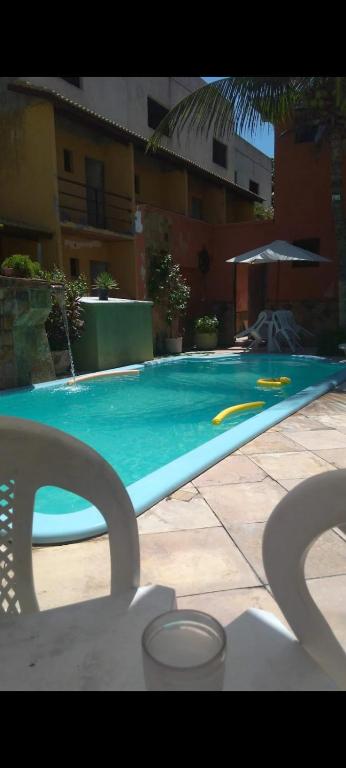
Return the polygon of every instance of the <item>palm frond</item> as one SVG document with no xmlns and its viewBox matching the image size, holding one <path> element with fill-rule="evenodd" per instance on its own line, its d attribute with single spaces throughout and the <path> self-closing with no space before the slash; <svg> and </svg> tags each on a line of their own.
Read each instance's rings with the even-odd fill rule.
<svg viewBox="0 0 346 768">
<path fill-rule="evenodd" d="M 226 77 L 202 87 L 178 103 L 168 114 L 160 124 L 148 142 L 147 149 L 156 150 L 160 144 L 161 138 L 164 133 L 171 135 L 176 131 L 178 139 L 184 127 L 189 133 L 209 135 L 211 128 L 216 136 L 227 137 L 233 132 L 240 133 L 247 130 L 252 136 L 260 124 L 265 122 L 280 123 L 285 121 L 291 114 L 294 106 L 301 101 L 307 89 L 312 88 L 315 78 L 287 77 Z"/>
</svg>

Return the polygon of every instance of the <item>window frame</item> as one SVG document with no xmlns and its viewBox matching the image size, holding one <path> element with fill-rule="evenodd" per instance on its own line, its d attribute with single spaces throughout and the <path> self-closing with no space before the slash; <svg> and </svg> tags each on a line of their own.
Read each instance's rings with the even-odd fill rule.
<svg viewBox="0 0 346 768">
<path fill-rule="evenodd" d="M 212 157 L 213 163 L 225 169 L 228 169 L 228 146 L 219 140 L 214 137 L 213 140 Z M 215 150 L 217 150 L 217 145 L 224 150 L 225 156 L 225 163 L 219 162 L 219 161 L 215 159 Z"/>
<path fill-rule="evenodd" d="M 151 96 L 147 95 L 147 126 L 153 130 L 156 130 L 158 126 L 164 118 L 169 112 L 171 110 L 159 102 Z M 150 102 L 157 107 L 158 107 L 165 112 L 157 123 L 156 125 L 151 125 L 149 121 L 150 119 Z M 164 136 L 171 137 L 168 130 L 162 133 Z"/>
<path fill-rule="evenodd" d="M 69 173 L 74 173 L 74 162 L 73 151 L 63 147 L 64 172 Z M 70 168 L 65 167 L 68 163 L 70 166 Z M 66 160 L 68 157 L 68 162 L 66 165 Z"/>
<path fill-rule="evenodd" d="M 254 194 L 259 195 L 260 186 L 258 182 L 253 179 L 249 178 L 249 191 L 253 193 Z M 256 185 L 256 191 L 253 189 L 251 189 L 251 185 Z"/>
</svg>

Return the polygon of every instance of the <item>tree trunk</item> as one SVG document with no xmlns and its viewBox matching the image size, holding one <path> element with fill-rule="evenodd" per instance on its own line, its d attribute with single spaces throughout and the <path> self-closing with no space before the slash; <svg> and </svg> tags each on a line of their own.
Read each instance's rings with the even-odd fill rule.
<svg viewBox="0 0 346 768">
<path fill-rule="evenodd" d="M 339 265 L 338 292 L 338 307 L 339 327 L 346 329 L 346 212 L 343 194 L 343 179 L 342 175 L 343 167 L 343 151 L 344 145 L 343 132 L 336 127 L 332 132 L 330 141 L 331 145 L 331 184 L 332 206 L 334 217 L 336 240 L 337 254 Z"/>
</svg>

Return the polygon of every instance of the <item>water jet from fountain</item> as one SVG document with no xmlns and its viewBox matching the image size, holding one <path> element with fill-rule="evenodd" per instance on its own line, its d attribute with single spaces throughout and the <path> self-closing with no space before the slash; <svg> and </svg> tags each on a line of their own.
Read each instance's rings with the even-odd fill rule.
<svg viewBox="0 0 346 768">
<path fill-rule="evenodd" d="M 75 370 L 70 339 L 69 329 L 65 301 L 65 290 L 63 284 L 55 284 L 51 285 L 51 289 L 55 296 L 56 300 L 59 305 L 62 315 L 67 341 L 70 364 L 70 368 L 73 381 L 75 385 Z"/>
</svg>

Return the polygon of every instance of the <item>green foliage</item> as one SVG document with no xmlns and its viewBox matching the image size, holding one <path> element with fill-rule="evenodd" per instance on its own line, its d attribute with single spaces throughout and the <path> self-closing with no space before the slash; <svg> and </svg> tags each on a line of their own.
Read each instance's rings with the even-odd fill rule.
<svg viewBox="0 0 346 768">
<path fill-rule="evenodd" d="M 199 318 L 195 321 L 194 325 L 195 329 L 198 333 L 215 333 L 219 326 L 219 320 L 215 317 L 206 316 Z"/>
<path fill-rule="evenodd" d="M 118 290 L 119 288 L 117 281 L 114 279 L 110 273 L 105 271 L 101 273 L 96 277 L 95 284 L 93 288 L 108 290 Z"/>
<path fill-rule="evenodd" d="M 268 207 L 261 203 L 256 202 L 254 205 L 254 216 L 256 220 L 265 220 L 269 221 L 274 219 L 274 211 L 273 207 Z"/>
<path fill-rule="evenodd" d="M 346 331 L 339 328 L 331 330 L 325 330 L 318 334 L 317 339 L 317 354 L 325 356 L 341 355 L 341 351 L 338 349 L 338 345 L 342 343 L 346 343 Z"/>
<path fill-rule="evenodd" d="M 88 283 L 85 275 L 81 275 L 75 279 L 68 278 L 62 270 L 55 266 L 52 271 L 43 273 L 44 278 L 53 285 L 58 284 L 63 285 L 64 291 L 64 297 L 67 317 L 71 342 L 77 341 L 81 337 L 84 324 L 82 317 L 83 309 L 79 301 L 81 297 L 88 294 Z M 61 309 L 54 292 L 52 295 L 52 309 L 46 321 L 46 329 L 49 342 L 52 351 L 62 350 L 67 348 L 66 332 L 65 331 Z"/>
<path fill-rule="evenodd" d="M 154 302 L 162 306 L 165 312 L 166 320 L 170 328 L 170 332 L 172 337 L 178 332 L 178 325 L 180 317 L 186 312 L 191 290 L 187 283 L 186 279 L 182 276 L 179 264 L 175 263 L 170 253 L 152 250 L 151 257 L 149 279 L 149 293 Z"/>
<path fill-rule="evenodd" d="M 3 261 L 1 266 L 7 268 L 12 268 L 16 276 L 28 278 L 36 278 L 41 276 L 42 272 L 41 265 L 37 262 L 32 260 L 30 256 L 26 255 L 19 254 L 15 254 L 8 257 Z"/>
<path fill-rule="evenodd" d="M 337 126 L 345 132 L 346 118 L 346 77 L 300 77 L 290 76 L 246 77 L 227 77 L 205 85 L 182 100 L 174 106 L 155 130 L 148 143 L 147 149 L 155 150 L 160 144 L 161 138 L 166 130 L 172 136 L 176 130 L 178 135 L 184 129 L 191 133 L 208 135 L 212 129 L 215 136 L 228 138 L 231 133 L 241 133 L 247 130 L 252 136 L 266 121 L 281 126 L 292 121 L 307 125 L 316 124 L 326 128 L 326 135 Z"/>
</svg>

